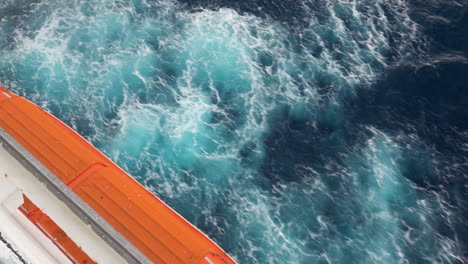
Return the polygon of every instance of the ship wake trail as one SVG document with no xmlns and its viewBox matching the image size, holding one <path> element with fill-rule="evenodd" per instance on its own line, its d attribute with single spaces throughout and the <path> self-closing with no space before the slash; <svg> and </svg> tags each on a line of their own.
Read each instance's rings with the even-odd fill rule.
<svg viewBox="0 0 468 264">
<path fill-rule="evenodd" d="M 0 4 L 0 82 L 45 108 L 75 129 L 151 190 L 216 241 L 241 263 L 415 263 L 422 262 L 463 263 L 463 250 L 459 235 L 462 219 L 452 204 L 463 200 L 463 194 L 452 196 L 448 179 L 462 173 L 463 169 L 447 172 L 440 167 L 467 161 L 449 160 L 417 133 L 417 124 L 411 120 L 403 119 L 385 127 L 378 120 L 392 117 L 392 107 L 380 103 L 375 92 L 394 69 L 407 64 L 425 52 L 430 42 L 413 19 L 407 1 L 336 1 L 332 0 L 290 1 L 291 8 L 301 13 L 275 11 L 275 6 L 286 8 L 284 3 L 267 5 L 253 0 L 253 8 L 234 1 L 196 1 L 189 3 L 162 0 L 154 1 L 135 0 L 131 1 L 105 0 L 98 3 L 89 1 L 25 0 Z M 455 131 L 462 140 L 467 134 Z"/>
</svg>

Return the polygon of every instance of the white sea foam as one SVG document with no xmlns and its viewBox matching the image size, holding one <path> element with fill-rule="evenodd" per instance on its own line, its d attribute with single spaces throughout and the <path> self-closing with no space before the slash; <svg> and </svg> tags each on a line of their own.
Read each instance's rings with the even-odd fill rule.
<svg viewBox="0 0 468 264">
<path fill-rule="evenodd" d="M 267 159 L 264 142 L 271 132 L 272 120 L 287 111 L 286 119 L 308 120 L 310 126 L 316 126 L 319 112 L 336 123 L 343 119 L 341 105 L 359 90 L 376 81 L 389 67 L 411 56 L 414 43 L 420 38 L 404 1 L 321 1 L 328 12 L 321 17 L 312 15 L 305 26 L 299 29 L 265 18 L 240 14 L 230 9 L 186 11 L 174 1 L 140 1 L 141 8 L 128 1 L 107 1 L 89 4 L 85 1 L 59 2 L 42 2 L 35 7 L 35 13 L 46 12 L 43 24 L 34 31 L 17 31 L 17 45 L 0 65 L 9 65 L 15 77 L 7 84 L 47 107 L 90 139 L 120 164 L 191 220 L 223 232 L 233 241 L 234 255 L 242 262 L 250 263 L 258 259 L 263 263 L 307 263 L 311 260 L 344 263 L 347 257 L 343 250 L 365 257 L 370 262 L 405 262 L 399 234 L 409 244 L 419 243 L 410 230 L 402 233 L 392 218 L 392 201 L 402 195 L 414 195 L 412 185 L 403 178 L 398 162 L 402 154 L 401 146 L 391 137 L 373 128 L 364 150 L 350 150 L 357 158 L 344 158 L 346 165 L 329 162 L 321 169 L 300 164 L 292 167 L 310 177 L 298 183 L 276 183 L 270 188 L 260 185 L 263 161 Z M 359 212 L 335 212 L 341 217 L 347 213 L 355 227 L 339 226 L 329 215 L 334 206 Z M 316 1 L 302 1 L 307 13 L 314 14 Z M 444 252 L 453 255 L 453 241 L 444 241 Z M 414 205 L 412 209 L 424 216 L 425 205 Z M 346 206 L 335 196 L 338 191 L 350 202 Z M 350 184 L 350 189 L 333 186 L 333 182 Z M 223 217 L 229 219 L 223 228 Z M 340 235 L 343 228 L 349 235 Z M 374 234 L 366 236 L 368 228 Z M 363 234 L 352 238 L 351 233 Z M 336 172 L 327 174 L 334 167 Z"/>
</svg>

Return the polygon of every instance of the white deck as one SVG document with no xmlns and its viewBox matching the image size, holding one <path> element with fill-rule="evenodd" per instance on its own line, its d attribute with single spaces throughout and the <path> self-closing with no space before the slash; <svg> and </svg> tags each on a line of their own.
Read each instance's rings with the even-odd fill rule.
<svg viewBox="0 0 468 264">
<path fill-rule="evenodd" d="M 72 263 L 57 247 L 53 242 L 49 239 L 17 209 L 23 203 L 22 194 L 24 194 L 65 231 L 70 238 L 88 254 L 91 258 L 99 263 L 108 263 L 112 264 L 127 263 L 123 258 L 102 239 L 64 204 L 4 149 L 1 145 L 0 148 L 0 233 L 8 242 L 24 259 L 27 263 L 48 264 L 61 264 Z M 17 262 L 14 255 L 0 240 L 0 263 L 6 258 Z"/>
</svg>

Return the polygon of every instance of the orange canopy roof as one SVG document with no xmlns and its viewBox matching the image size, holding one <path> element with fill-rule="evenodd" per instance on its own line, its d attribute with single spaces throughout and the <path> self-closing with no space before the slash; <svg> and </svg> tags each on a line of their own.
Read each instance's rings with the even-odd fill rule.
<svg viewBox="0 0 468 264">
<path fill-rule="evenodd" d="M 0 87 L 0 126 L 12 136 L 45 166 L 62 181 L 154 263 L 183 264 L 231 264 L 235 263 L 222 249 L 136 181 L 75 132 L 59 120 L 32 103 Z"/>
</svg>

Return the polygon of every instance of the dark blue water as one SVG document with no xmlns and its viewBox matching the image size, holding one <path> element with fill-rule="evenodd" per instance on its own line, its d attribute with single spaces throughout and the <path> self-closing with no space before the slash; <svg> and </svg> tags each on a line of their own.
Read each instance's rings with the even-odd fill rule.
<svg viewBox="0 0 468 264">
<path fill-rule="evenodd" d="M 460 0 L 445 1 L 435 0 L 271 0 L 178 0 L 87 1 L 83 0 L 4 0 L 0 5 L 0 82 L 45 108 L 78 131 L 156 194 L 211 237 L 241 263 L 467 263 L 468 258 L 468 2 Z"/>
</svg>

